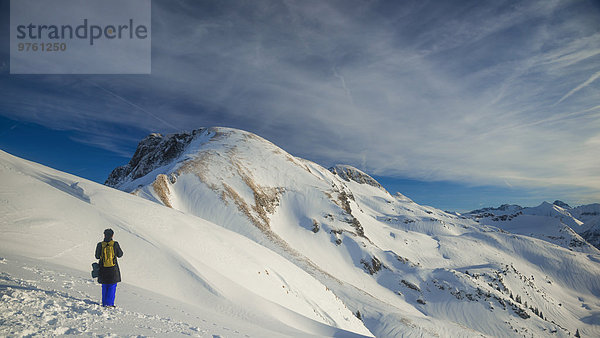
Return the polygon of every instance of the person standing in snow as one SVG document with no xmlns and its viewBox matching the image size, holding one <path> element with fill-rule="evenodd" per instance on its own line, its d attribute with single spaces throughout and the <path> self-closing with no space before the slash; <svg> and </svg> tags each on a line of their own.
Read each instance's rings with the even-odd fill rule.
<svg viewBox="0 0 600 338">
<path fill-rule="evenodd" d="M 121 281 L 121 277 L 119 267 L 116 259 L 122 257 L 123 253 L 118 242 L 113 240 L 114 231 L 111 229 L 106 229 L 104 232 L 104 240 L 96 245 L 95 257 L 99 260 L 100 269 L 99 270 L 98 281 L 102 286 L 102 306 L 107 307 L 115 307 L 114 303 L 117 283 Z"/>
</svg>

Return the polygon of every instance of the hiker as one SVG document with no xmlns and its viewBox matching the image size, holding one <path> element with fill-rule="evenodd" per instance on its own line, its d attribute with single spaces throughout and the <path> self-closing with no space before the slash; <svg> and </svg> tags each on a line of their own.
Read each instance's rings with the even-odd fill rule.
<svg viewBox="0 0 600 338">
<path fill-rule="evenodd" d="M 117 257 L 122 257 L 123 253 L 119 245 L 119 243 L 113 240 L 114 231 L 111 229 L 106 229 L 104 232 L 104 240 L 98 243 L 95 252 L 95 256 L 99 261 L 100 268 L 99 271 L 98 281 L 102 286 L 102 306 L 107 307 L 115 307 L 114 303 L 117 283 L 122 281 L 119 268 L 117 261 Z"/>
</svg>

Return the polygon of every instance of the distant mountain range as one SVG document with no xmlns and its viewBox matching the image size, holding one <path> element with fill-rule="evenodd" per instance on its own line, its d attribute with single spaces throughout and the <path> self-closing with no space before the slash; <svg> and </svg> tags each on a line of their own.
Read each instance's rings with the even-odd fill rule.
<svg viewBox="0 0 600 338">
<path fill-rule="evenodd" d="M 573 208 L 560 200 L 556 200 L 552 204 L 545 202 L 536 207 L 524 207 L 506 204 L 496 208 L 486 208 L 472 211 L 462 215 L 481 223 L 490 224 L 512 232 L 536 237 L 567 247 L 584 246 L 588 243 L 600 249 L 600 204 L 596 203 Z"/>
</svg>

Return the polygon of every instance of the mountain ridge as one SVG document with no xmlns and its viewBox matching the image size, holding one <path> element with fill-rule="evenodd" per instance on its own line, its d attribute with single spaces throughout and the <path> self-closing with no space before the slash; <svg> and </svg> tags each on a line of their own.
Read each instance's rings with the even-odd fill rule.
<svg viewBox="0 0 600 338">
<path fill-rule="evenodd" d="M 496 208 L 492 207 L 475 210 L 468 213 L 462 214 L 462 216 L 478 220 L 483 219 L 491 220 L 491 224 L 503 226 L 523 215 L 546 217 L 552 219 L 558 219 L 560 224 L 568 227 L 569 229 L 564 228 L 562 232 L 574 231 L 578 236 L 571 234 L 571 240 L 574 245 L 583 245 L 582 241 L 586 241 L 600 250 L 600 204 L 597 203 L 572 207 L 558 199 L 552 204 L 546 201 L 535 207 L 523 207 L 516 205 L 511 205 L 505 204 Z M 538 237 L 552 234 L 548 233 L 544 234 L 538 233 Z M 512 231 L 523 233 L 511 226 Z M 510 228 L 502 227 L 508 230 Z"/>
</svg>

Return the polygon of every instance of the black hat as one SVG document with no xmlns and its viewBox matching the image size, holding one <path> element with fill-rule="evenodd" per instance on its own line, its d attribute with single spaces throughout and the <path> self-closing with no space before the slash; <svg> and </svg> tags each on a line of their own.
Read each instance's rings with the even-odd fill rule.
<svg viewBox="0 0 600 338">
<path fill-rule="evenodd" d="M 113 237 L 114 233 L 114 231 L 112 229 L 108 228 L 109 229 L 104 230 L 104 234 L 105 238 L 109 239 Z"/>
</svg>

